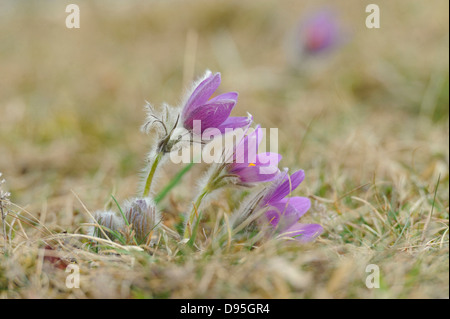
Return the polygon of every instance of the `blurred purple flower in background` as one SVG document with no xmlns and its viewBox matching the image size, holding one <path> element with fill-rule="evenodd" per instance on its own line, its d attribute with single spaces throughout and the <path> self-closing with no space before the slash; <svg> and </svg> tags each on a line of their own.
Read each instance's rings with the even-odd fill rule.
<svg viewBox="0 0 450 319">
<path fill-rule="evenodd" d="M 341 42 L 340 26 L 335 13 L 330 10 L 322 10 L 317 12 L 304 22 L 300 29 L 300 34 L 299 34 L 303 51 L 304 51 L 310 54 L 314 54 L 333 49 L 337 47 Z"/>
<path fill-rule="evenodd" d="M 296 28 L 292 31 L 287 39 L 286 46 L 288 57 L 288 61 L 291 66 L 303 68 L 307 66 L 305 60 L 311 63 L 311 58 L 316 57 L 318 58 L 335 51 L 349 41 L 349 33 L 344 27 L 337 11 L 331 8 L 322 8 L 318 10 L 302 17 Z M 319 61 L 323 61 L 321 58 Z"/>
</svg>

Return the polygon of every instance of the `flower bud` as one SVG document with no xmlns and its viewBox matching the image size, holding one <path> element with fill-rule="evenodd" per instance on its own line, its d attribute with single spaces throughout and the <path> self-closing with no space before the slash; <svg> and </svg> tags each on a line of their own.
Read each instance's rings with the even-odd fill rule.
<svg viewBox="0 0 450 319">
<path fill-rule="evenodd" d="M 91 232 L 92 235 L 97 235 L 98 237 L 105 238 L 104 234 L 110 236 L 110 232 L 108 230 L 119 232 L 123 230 L 125 226 L 125 223 L 122 217 L 118 216 L 112 211 L 96 211 L 93 217 L 100 226 L 104 226 L 103 231 L 99 229 L 93 228 Z"/>
<path fill-rule="evenodd" d="M 149 235 L 159 224 L 161 219 L 158 211 L 157 211 L 155 203 L 148 197 L 143 198 L 136 198 L 130 201 L 127 201 L 124 205 L 124 214 L 135 233 L 136 239 L 139 243 L 145 243 Z"/>
</svg>

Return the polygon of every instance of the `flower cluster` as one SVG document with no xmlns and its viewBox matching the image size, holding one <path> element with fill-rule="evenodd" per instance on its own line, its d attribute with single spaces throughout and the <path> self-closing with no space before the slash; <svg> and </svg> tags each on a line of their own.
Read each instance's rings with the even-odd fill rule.
<svg viewBox="0 0 450 319">
<path fill-rule="evenodd" d="M 148 165 L 146 169 L 142 193 L 142 197 L 125 202 L 121 218 L 110 211 L 100 212 L 95 215 L 96 222 L 105 227 L 107 231 L 124 233 L 131 230 L 136 240 L 140 242 L 146 241 L 149 233 L 159 225 L 161 218 L 151 197 L 154 181 L 165 160 L 172 154 L 191 145 L 196 141 L 203 145 L 240 130 L 236 143 L 221 148 L 221 156 L 219 162 L 214 162 L 201 182 L 199 194 L 193 202 L 193 208 L 185 215 L 184 238 L 189 244 L 194 242 L 206 201 L 210 194 L 228 186 L 252 188 L 263 188 L 257 195 L 258 200 L 253 200 L 251 205 L 245 205 L 233 215 L 253 219 L 257 218 L 262 230 L 267 224 L 278 237 L 287 237 L 307 241 L 314 239 L 322 230 L 321 225 L 297 223 L 310 207 L 310 199 L 303 197 L 288 197 L 304 179 L 304 172 L 300 170 L 289 176 L 287 169 L 280 171 L 278 165 L 282 157 L 279 153 L 259 151 L 263 136 L 263 131 L 259 125 L 252 129 L 253 117 L 234 117 L 229 115 L 237 103 L 238 93 L 234 92 L 223 93 L 213 97 L 221 82 L 221 74 L 207 71 L 203 77 L 195 83 L 184 99 L 181 105 L 169 111 L 169 106 L 164 104 L 163 111 L 158 112 L 148 103 L 147 121 L 143 127 L 145 132 L 154 131 L 154 144 L 148 156 Z M 233 226 L 236 231 L 249 222 L 241 218 L 234 218 Z"/>
</svg>

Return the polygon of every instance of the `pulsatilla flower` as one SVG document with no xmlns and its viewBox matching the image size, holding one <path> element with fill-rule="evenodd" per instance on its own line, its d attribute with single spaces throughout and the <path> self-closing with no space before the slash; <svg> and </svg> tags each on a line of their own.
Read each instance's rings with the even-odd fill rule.
<svg viewBox="0 0 450 319">
<path fill-rule="evenodd" d="M 323 230 L 321 226 L 317 224 L 302 224 L 298 223 L 299 219 L 308 211 L 311 205 L 310 200 L 305 197 L 287 197 L 291 192 L 297 188 L 304 179 L 305 175 L 303 170 L 296 171 L 290 177 L 286 169 L 284 172 L 280 172 L 279 176 L 275 179 L 270 187 L 259 203 L 260 207 L 266 209 L 265 216 L 272 228 L 279 232 L 281 237 L 291 237 L 301 241 L 311 241 L 320 234 Z"/>
<path fill-rule="evenodd" d="M 278 164 L 282 157 L 280 154 L 270 152 L 258 153 L 258 149 L 263 137 L 263 133 L 261 127 L 258 125 L 254 131 L 243 138 L 233 151 L 233 159 L 231 163 L 226 164 L 226 168 L 227 174 L 236 176 L 239 180 L 239 183 L 251 183 L 266 182 L 272 180 L 279 173 Z"/>
<path fill-rule="evenodd" d="M 102 229 L 91 228 L 90 233 L 91 235 L 95 235 L 101 238 L 106 238 L 106 236 L 112 236 L 111 232 L 119 232 L 125 229 L 125 223 L 123 219 L 115 214 L 113 211 L 96 211 L 93 216 L 95 220 L 102 228 Z"/>
<path fill-rule="evenodd" d="M 135 233 L 136 238 L 138 242 L 144 242 L 148 237 L 151 232 L 159 226 L 161 219 L 160 215 L 156 208 L 156 206 L 150 198 L 146 197 L 144 198 L 136 198 L 132 200 L 125 203 L 124 208 L 124 213 L 126 218 L 128 222 L 131 226 Z"/>
<path fill-rule="evenodd" d="M 294 68 L 299 68 L 303 71 L 323 65 L 326 60 L 321 58 L 334 51 L 345 44 L 350 40 L 350 34 L 340 21 L 337 10 L 330 8 L 322 8 L 302 18 L 297 27 L 290 33 L 286 43 L 286 50 L 288 61 Z"/>
<path fill-rule="evenodd" d="M 207 130 L 213 130 L 217 133 L 209 134 L 208 138 L 201 138 L 198 142 L 204 144 L 212 136 L 225 133 L 236 128 L 248 127 L 252 121 L 251 117 L 230 117 L 230 114 L 237 102 L 238 93 L 234 92 L 225 93 L 212 98 L 211 97 L 218 88 L 221 82 L 221 78 L 220 73 L 213 74 L 208 70 L 203 77 L 194 84 L 193 88 L 187 95 L 178 112 L 170 112 L 165 105 L 165 114 L 159 114 L 148 104 L 148 119 L 146 123 L 143 127 L 143 131 L 148 131 L 155 124 L 159 124 L 159 133 L 157 145 L 149 152 L 149 163 L 147 167 L 146 178 L 142 194 L 144 197 L 149 195 L 154 177 L 156 173 L 158 165 L 162 162 L 164 155 L 178 149 L 186 145 L 186 140 L 192 143 L 191 137 L 195 135 L 203 136 L 203 132 Z"/>
<path fill-rule="evenodd" d="M 210 128 L 218 129 L 222 134 L 227 129 L 241 128 L 249 125 L 252 121 L 247 117 L 230 117 L 230 114 L 237 102 L 238 92 L 230 92 L 219 95 L 213 98 L 210 98 L 218 88 L 221 82 L 221 77 L 220 73 L 212 73 L 208 70 L 202 79 L 195 84 L 192 92 L 183 107 L 181 114 L 181 122 L 184 128 L 190 131 L 194 130 L 194 121 L 200 121 L 201 127 L 200 132 L 193 133 L 201 133 Z"/>
<path fill-rule="evenodd" d="M 225 147 L 220 164 L 212 168 L 206 188 L 210 190 L 214 190 L 229 184 L 234 184 L 240 186 L 251 186 L 256 183 L 267 182 L 272 180 L 279 174 L 278 164 L 282 157 L 279 153 L 267 152 L 258 153 L 258 149 L 263 137 L 263 129 L 258 125 L 253 132 L 246 135 L 248 128 L 238 143 L 234 144 L 230 147 Z"/>
<path fill-rule="evenodd" d="M 213 191 L 228 185 L 235 185 L 248 187 L 258 183 L 267 182 L 273 180 L 279 172 L 278 164 L 281 159 L 281 155 L 269 152 L 262 153 L 258 153 L 258 147 L 263 137 L 259 124 L 254 131 L 242 137 L 240 141 L 230 149 L 224 151 L 222 163 L 212 167 L 208 175 L 203 189 L 195 202 L 195 207 L 191 210 L 185 230 L 185 239 L 190 235 L 189 227 L 193 225 L 195 221 L 195 210 L 199 208 L 203 198 Z"/>
<path fill-rule="evenodd" d="M 327 10 L 323 10 L 314 14 L 310 19 L 306 20 L 301 29 L 301 34 L 303 49 L 309 53 L 317 53 L 331 49 L 337 46 L 341 41 L 340 27 L 335 16 L 332 11 Z"/>
</svg>

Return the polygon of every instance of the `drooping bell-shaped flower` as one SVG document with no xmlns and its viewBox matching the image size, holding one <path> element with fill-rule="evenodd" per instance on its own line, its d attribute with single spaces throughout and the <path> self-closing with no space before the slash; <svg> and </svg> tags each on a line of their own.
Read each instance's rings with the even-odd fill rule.
<svg viewBox="0 0 450 319">
<path fill-rule="evenodd" d="M 200 121 L 201 129 L 199 133 L 203 133 L 206 129 L 215 128 L 224 133 L 226 128 L 233 129 L 248 126 L 252 121 L 247 117 L 230 117 L 230 114 L 237 102 L 238 92 L 230 92 L 219 95 L 213 98 L 210 98 L 218 88 L 221 82 L 221 77 L 220 73 L 212 73 L 208 70 L 200 81 L 198 80 L 183 107 L 181 113 L 181 123 L 183 127 L 190 131 L 194 130 L 194 121 Z"/>
<path fill-rule="evenodd" d="M 296 196 L 294 197 L 287 197 L 291 192 L 297 188 L 304 179 L 305 175 L 303 170 L 298 171 L 289 176 L 287 169 L 277 176 L 259 204 L 261 208 L 267 209 L 265 216 L 271 226 L 282 236 L 288 236 L 303 241 L 308 241 L 312 240 L 320 234 L 323 230 L 321 226 L 317 224 L 299 224 L 298 221 L 309 209 L 311 205 L 309 198 Z"/>
<path fill-rule="evenodd" d="M 251 183 L 266 182 L 271 180 L 279 173 L 278 164 L 282 157 L 280 154 L 271 152 L 258 153 L 258 149 L 263 137 L 263 132 L 259 124 L 254 131 L 243 138 L 235 147 L 233 153 L 233 161 L 226 166 L 227 174 L 236 175 L 242 183 Z"/>
</svg>

